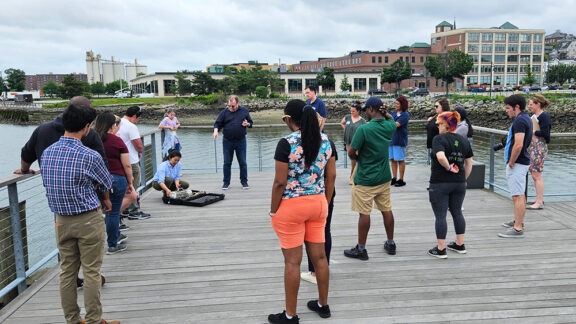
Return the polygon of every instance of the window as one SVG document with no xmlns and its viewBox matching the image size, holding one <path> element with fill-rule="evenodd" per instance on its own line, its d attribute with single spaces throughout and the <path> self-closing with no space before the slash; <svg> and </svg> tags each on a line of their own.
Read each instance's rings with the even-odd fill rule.
<svg viewBox="0 0 576 324">
<path fill-rule="evenodd" d="M 389 56 L 385 56 L 385 63 L 388 63 L 389 62 L 388 57 Z"/>
<path fill-rule="evenodd" d="M 378 63 L 382 63 L 382 58 L 380 55 L 378 58 Z"/>
<path fill-rule="evenodd" d="M 415 56 L 412 56 L 411 59 L 411 63 L 415 63 Z"/>
<path fill-rule="evenodd" d="M 491 76 L 481 76 L 480 81 L 481 84 L 486 84 L 486 85 L 490 84 L 490 82 Z"/>
<path fill-rule="evenodd" d="M 505 44 L 495 44 L 494 47 L 494 51 L 497 52 L 504 52 L 506 51 L 506 47 Z"/>
<path fill-rule="evenodd" d="M 372 63 L 376 63 L 376 57 L 374 56 L 372 56 Z"/>
<path fill-rule="evenodd" d="M 405 58 L 405 62 L 408 62 L 406 63 L 410 62 L 409 59 L 409 58 L 407 55 Z"/>
<path fill-rule="evenodd" d="M 495 85 L 501 85 L 502 80 L 502 76 L 494 76 L 493 79 L 492 83 Z"/>
<path fill-rule="evenodd" d="M 478 44 L 468 44 L 468 52 L 478 52 Z"/>
<path fill-rule="evenodd" d="M 529 53 L 531 49 L 531 45 L 529 44 L 522 44 L 521 47 L 521 52 L 525 53 Z"/>
<path fill-rule="evenodd" d="M 508 66 L 507 68 L 507 72 L 514 72 L 512 73 L 518 72 L 518 66 Z"/>
<path fill-rule="evenodd" d="M 533 52 L 538 53 L 540 53 L 542 50 L 542 46 L 540 45 L 534 44 L 533 47 Z"/>
<path fill-rule="evenodd" d="M 479 40 L 479 33 L 468 33 L 468 40 L 472 42 L 478 42 Z"/>
<path fill-rule="evenodd" d="M 482 33 L 482 41 L 485 42 L 491 42 L 493 37 L 493 34 L 491 33 Z"/>
<path fill-rule="evenodd" d="M 504 73 L 505 69 L 506 68 L 502 65 L 495 65 L 493 69 L 494 73 Z"/>
<path fill-rule="evenodd" d="M 300 79 L 288 79 L 288 91 L 300 92 L 303 90 L 302 87 L 302 80 Z"/>
<path fill-rule="evenodd" d="M 526 73 L 528 69 L 528 65 L 521 65 L 519 71 L 522 73 Z"/>
<path fill-rule="evenodd" d="M 357 91 L 367 90 L 366 85 L 366 79 L 364 78 L 354 78 L 354 90 Z"/>
<path fill-rule="evenodd" d="M 482 52 L 492 52 L 492 45 L 490 44 L 483 44 L 482 47 Z"/>
<path fill-rule="evenodd" d="M 530 62 L 530 55 L 521 55 L 520 58 L 520 62 Z"/>
<path fill-rule="evenodd" d="M 423 63 L 424 61 L 424 57 L 422 56 L 420 56 L 420 63 Z"/>
<path fill-rule="evenodd" d="M 305 79 L 305 86 L 306 84 L 305 88 L 311 86 L 317 87 L 315 88 L 318 89 L 318 82 L 316 78 L 312 79 Z"/>
<path fill-rule="evenodd" d="M 540 63 L 542 60 L 542 56 L 540 55 L 535 55 L 532 57 L 532 61 L 535 63 Z"/>
<path fill-rule="evenodd" d="M 491 73 L 491 68 L 493 68 L 489 65 L 482 65 L 480 69 L 482 73 Z"/>
<path fill-rule="evenodd" d="M 490 55 L 482 55 L 481 58 L 481 62 L 491 62 L 492 60 L 492 56 Z"/>
<path fill-rule="evenodd" d="M 506 62 L 506 56 L 504 55 L 494 55 L 494 62 L 498 63 L 502 63 Z"/>
<path fill-rule="evenodd" d="M 467 83 L 470 84 L 477 84 L 478 82 L 478 77 L 476 76 L 469 76 L 467 79 Z"/>
<path fill-rule="evenodd" d="M 377 83 L 377 78 L 369 78 L 369 89 L 371 90 L 380 88 L 379 87 Z"/>
<path fill-rule="evenodd" d="M 534 72 L 540 72 L 541 70 L 541 66 L 537 65 L 536 65 L 532 66 L 533 73 Z"/>
<path fill-rule="evenodd" d="M 508 41 L 511 42 L 517 42 L 519 38 L 519 34 L 517 33 L 510 33 L 512 34 L 508 34 Z"/>
<path fill-rule="evenodd" d="M 508 47 L 508 52 L 515 53 L 519 52 L 518 51 L 518 45 L 516 44 L 509 44 Z"/>
<path fill-rule="evenodd" d="M 498 42 L 502 42 L 506 40 L 506 34 L 502 33 L 495 33 L 494 36 L 495 41 Z"/>
<path fill-rule="evenodd" d="M 542 40 L 542 34 L 533 34 L 533 41 L 536 42 L 541 42 Z"/>
<path fill-rule="evenodd" d="M 476 65 L 474 65 L 469 73 L 478 73 L 478 66 Z"/>
<path fill-rule="evenodd" d="M 518 83 L 518 77 L 515 75 L 508 75 L 507 78 L 507 84 L 510 85 L 517 85 Z"/>
<path fill-rule="evenodd" d="M 478 63 L 479 59 L 478 55 L 470 55 L 472 58 L 474 63 Z"/>
<path fill-rule="evenodd" d="M 530 42 L 531 40 L 531 34 L 520 34 L 520 38 L 521 42 Z"/>
<path fill-rule="evenodd" d="M 518 55 L 508 55 L 507 62 L 518 62 Z"/>
</svg>

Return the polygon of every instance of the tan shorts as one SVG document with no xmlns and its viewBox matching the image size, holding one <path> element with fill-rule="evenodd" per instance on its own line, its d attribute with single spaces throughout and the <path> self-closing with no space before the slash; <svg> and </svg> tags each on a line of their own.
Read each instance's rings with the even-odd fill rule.
<svg viewBox="0 0 576 324">
<path fill-rule="evenodd" d="M 381 211 L 392 211 L 390 195 L 390 182 L 385 183 L 377 186 L 368 186 L 354 185 L 352 188 L 352 211 L 358 212 L 361 214 L 370 214 L 373 207 Z"/>
</svg>

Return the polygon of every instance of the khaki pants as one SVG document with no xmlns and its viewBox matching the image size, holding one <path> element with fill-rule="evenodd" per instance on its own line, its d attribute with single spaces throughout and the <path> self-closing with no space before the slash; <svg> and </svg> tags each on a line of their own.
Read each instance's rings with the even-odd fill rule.
<svg viewBox="0 0 576 324">
<path fill-rule="evenodd" d="M 83 288 L 86 313 L 85 319 L 87 324 L 100 323 L 102 315 L 102 306 L 100 300 L 101 278 L 100 271 L 103 259 L 105 238 L 105 222 L 101 210 L 96 210 L 73 216 L 56 215 L 56 227 L 57 245 L 61 256 L 60 273 L 60 287 L 61 303 L 67 324 L 74 324 L 81 323 L 80 309 L 77 303 L 77 289 L 76 282 L 78 271 L 81 265 L 84 276 L 84 284 Z"/>
<path fill-rule="evenodd" d="M 131 163 L 133 178 L 133 186 L 136 191 L 140 185 L 141 181 L 140 176 L 141 171 L 139 162 L 136 163 L 132 164 Z M 127 207 L 127 211 L 130 213 L 136 213 L 138 212 L 140 207 L 139 204 L 139 199 L 136 199 L 132 201 L 132 203 Z"/>
</svg>

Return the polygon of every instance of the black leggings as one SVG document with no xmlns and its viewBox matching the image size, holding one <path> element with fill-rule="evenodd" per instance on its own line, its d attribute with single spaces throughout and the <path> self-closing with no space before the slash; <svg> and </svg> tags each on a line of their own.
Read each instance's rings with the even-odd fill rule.
<svg viewBox="0 0 576 324">
<path fill-rule="evenodd" d="M 336 191 L 334 191 L 334 193 L 330 202 L 328 206 L 328 214 L 325 227 L 325 249 L 326 257 L 329 264 L 332 243 L 331 230 L 330 230 L 332 214 L 334 206 L 334 198 L 336 195 Z M 308 268 L 310 272 L 315 272 L 313 264 L 309 256 L 307 256 L 308 262 Z"/>
<path fill-rule="evenodd" d="M 456 234 L 465 234 L 466 223 L 461 209 L 466 193 L 466 182 L 455 182 L 453 183 L 430 183 L 429 190 L 429 198 L 435 217 L 435 229 L 437 239 L 445 239 L 447 234 L 447 225 L 446 218 L 448 209 L 449 209 L 453 219 Z"/>
</svg>

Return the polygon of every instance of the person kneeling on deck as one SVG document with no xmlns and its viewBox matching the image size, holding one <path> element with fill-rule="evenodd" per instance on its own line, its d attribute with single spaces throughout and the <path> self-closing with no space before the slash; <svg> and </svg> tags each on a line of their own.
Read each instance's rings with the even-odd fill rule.
<svg viewBox="0 0 576 324">
<path fill-rule="evenodd" d="M 181 153 L 177 150 L 171 150 L 168 155 L 168 159 L 160 164 L 153 178 L 152 187 L 157 190 L 164 192 L 164 197 L 171 197 L 172 191 L 186 189 L 190 186 L 187 182 L 181 180 L 181 171 L 182 167 L 180 163 Z"/>
</svg>

